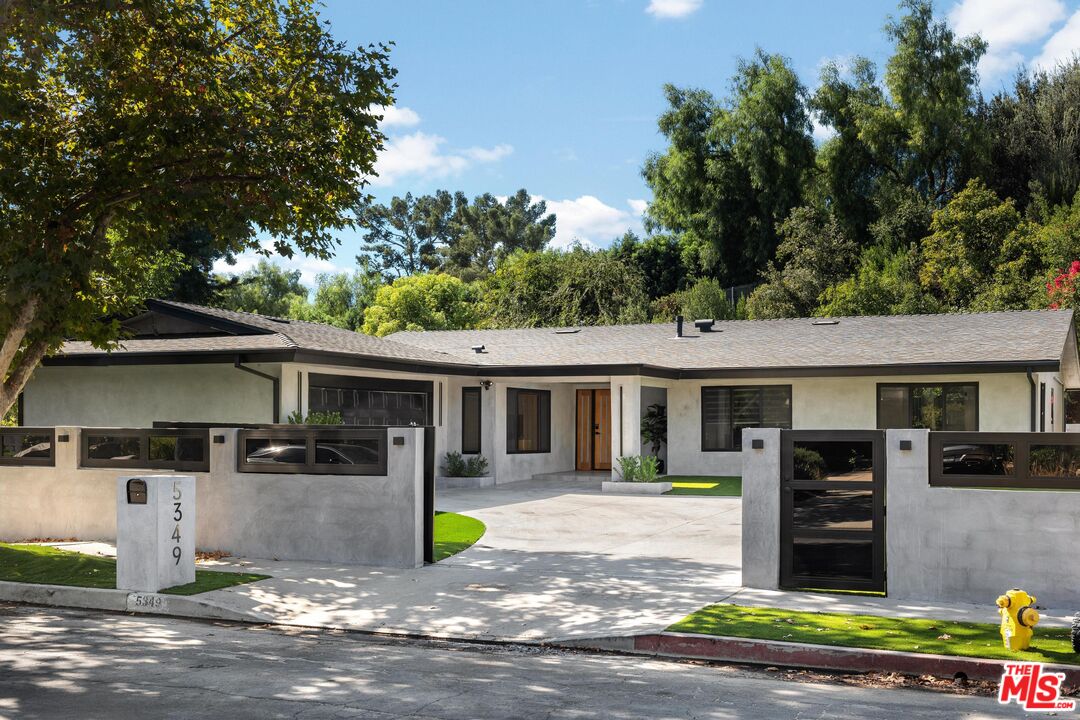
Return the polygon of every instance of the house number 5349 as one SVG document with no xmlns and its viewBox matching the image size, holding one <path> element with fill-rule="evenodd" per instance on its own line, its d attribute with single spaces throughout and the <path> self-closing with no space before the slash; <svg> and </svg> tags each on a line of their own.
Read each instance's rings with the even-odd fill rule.
<svg viewBox="0 0 1080 720">
<path fill-rule="evenodd" d="M 172 555 L 175 561 L 175 565 L 179 565 L 183 553 L 180 544 L 181 537 L 180 532 L 180 522 L 183 516 L 182 507 L 182 491 L 179 483 L 174 481 L 172 498 L 174 510 L 172 519 L 176 522 L 170 538 L 176 543 L 172 549 Z"/>
</svg>

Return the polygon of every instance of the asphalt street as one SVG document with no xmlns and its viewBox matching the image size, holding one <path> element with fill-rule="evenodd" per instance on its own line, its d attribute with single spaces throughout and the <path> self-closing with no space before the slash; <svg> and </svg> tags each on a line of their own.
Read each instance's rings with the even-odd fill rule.
<svg viewBox="0 0 1080 720">
<path fill-rule="evenodd" d="M 1023 716 L 1018 707 L 1000 707 L 993 698 L 956 695 L 915 689 L 877 689 L 830 682 L 798 682 L 777 677 L 777 673 L 620 656 L 571 653 L 524 646 L 499 646 L 382 639 L 361 634 L 214 623 L 0 604 L 0 718 L 154 719 L 159 718 L 298 718 L 435 718 L 442 719 L 531 718 L 616 719 L 627 718 L 762 718 L 990 718 Z"/>
</svg>

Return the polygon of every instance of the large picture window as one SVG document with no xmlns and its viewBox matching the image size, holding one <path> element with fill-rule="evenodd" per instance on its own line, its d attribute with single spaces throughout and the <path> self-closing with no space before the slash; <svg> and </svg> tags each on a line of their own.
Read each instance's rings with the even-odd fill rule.
<svg viewBox="0 0 1080 720">
<path fill-rule="evenodd" d="M 878 429 L 927 429 L 937 431 L 978 431 L 978 387 L 977 383 L 911 383 L 907 384 L 878 384 Z"/>
<path fill-rule="evenodd" d="M 732 451 L 741 449 L 741 434 L 743 428 L 773 427 L 791 429 L 791 403 L 792 393 L 790 384 L 762 386 L 702 387 L 701 396 L 702 451 Z"/>
<path fill-rule="evenodd" d="M 463 387 L 462 392 L 462 434 L 461 453 L 466 454 L 479 454 L 481 450 L 481 387 Z"/>
<path fill-rule="evenodd" d="M 544 390 L 535 390 L 510 388 L 507 392 L 507 452 L 512 454 L 519 453 L 550 453 L 551 392 Z"/>
</svg>

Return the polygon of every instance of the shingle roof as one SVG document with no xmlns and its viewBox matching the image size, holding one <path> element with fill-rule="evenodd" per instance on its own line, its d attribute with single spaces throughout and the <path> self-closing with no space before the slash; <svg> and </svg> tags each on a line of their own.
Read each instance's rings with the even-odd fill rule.
<svg viewBox="0 0 1080 720">
<path fill-rule="evenodd" d="M 458 359 L 435 350 L 423 349 L 382 338 L 377 338 L 333 326 L 296 320 L 277 318 L 171 301 L 152 301 L 151 306 L 165 310 L 173 309 L 256 329 L 267 334 L 151 338 L 123 340 L 117 352 L 149 352 L 172 353 L 205 352 L 251 352 L 288 349 L 347 354 L 362 357 L 418 362 L 461 364 Z M 62 349 L 63 355 L 98 354 L 102 352 L 86 342 L 67 342 Z"/>
<path fill-rule="evenodd" d="M 636 364 L 675 369 L 813 368 L 886 365 L 1055 361 L 1061 358 L 1072 323 L 1072 312 L 1047 310 L 988 313 L 800 319 L 716 322 L 713 332 L 701 333 L 689 322 L 683 338 L 677 340 L 673 323 L 638 325 L 582 327 L 574 332 L 552 328 L 466 331 L 402 332 L 388 336 L 396 342 L 443 352 L 486 365 L 517 365 Z M 470 347 L 483 343 L 486 352 L 477 354 Z"/>
<path fill-rule="evenodd" d="M 332 326 L 156 300 L 151 306 L 163 312 L 183 313 L 250 329 L 253 334 L 127 339 L 115 353 L 252 353 L 289 351 L 330 354 L 362 362 L 366 359 L 446 367 L 472 374 L 498 368 L 540 368 L 603 365 L 644 366 L 666 371 L 805 369 L 883 366 L 1057 362 L 1062 356 L 1072 325 L 1072 310 L 833 318 L 826 322 L 804 319 L 716 322 L 713 332 L 701 333 L 689 322 L 682 338 L 676 339 L 674 323 L 570 328 L 403 332 L 379 339 Z M 83 342 L 69 342 L 63 347 L 64 356 L 99 355 L 103 352 Z M 486 347 L 482 354 L 470 349 L 478 344 Z"/>
</svg>

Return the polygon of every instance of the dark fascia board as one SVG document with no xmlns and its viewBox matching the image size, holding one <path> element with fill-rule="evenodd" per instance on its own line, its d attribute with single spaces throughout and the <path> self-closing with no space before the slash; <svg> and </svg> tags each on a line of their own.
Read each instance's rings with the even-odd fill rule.
<svg viewBox="0 0 1080 720">
<path fill-rule="evenodd" d="M 205 325 L 213 329 L 233 335 L 256 335 L 275 334 L 275 331 L 246 323 L 231 320 L 185 308 L 179 307 L 151 299 L 146 301 L 147 308 L 151 311 Z"/>
<path fill-rule="evenodd" d="M 541 366 L 489 366 L 403 360 L 319 351 L 289 350 L 261 350 L 244 352 L 202 351 L 166 353 L 99 353 L 45 358 L 43 364 L 51 366 L 93 366 L 234 363 L 238 357 L 242 363 L 267 362 L 291 362 L 428 374 L 439 374 L 472 377 L 564 377 L 588 375 L 622 375 L 674 379 L 753 379 L 807 377 L 832 377 L 995 373 L 1024 372 L 1052 372 L 1060 370 L 1060 360 L 1024 361 L 995 361 L 964 363 L 936 363 L 806 367 L 726 368 L 677 369 L 641 364 L 547 365 Z"/>
</svg>

